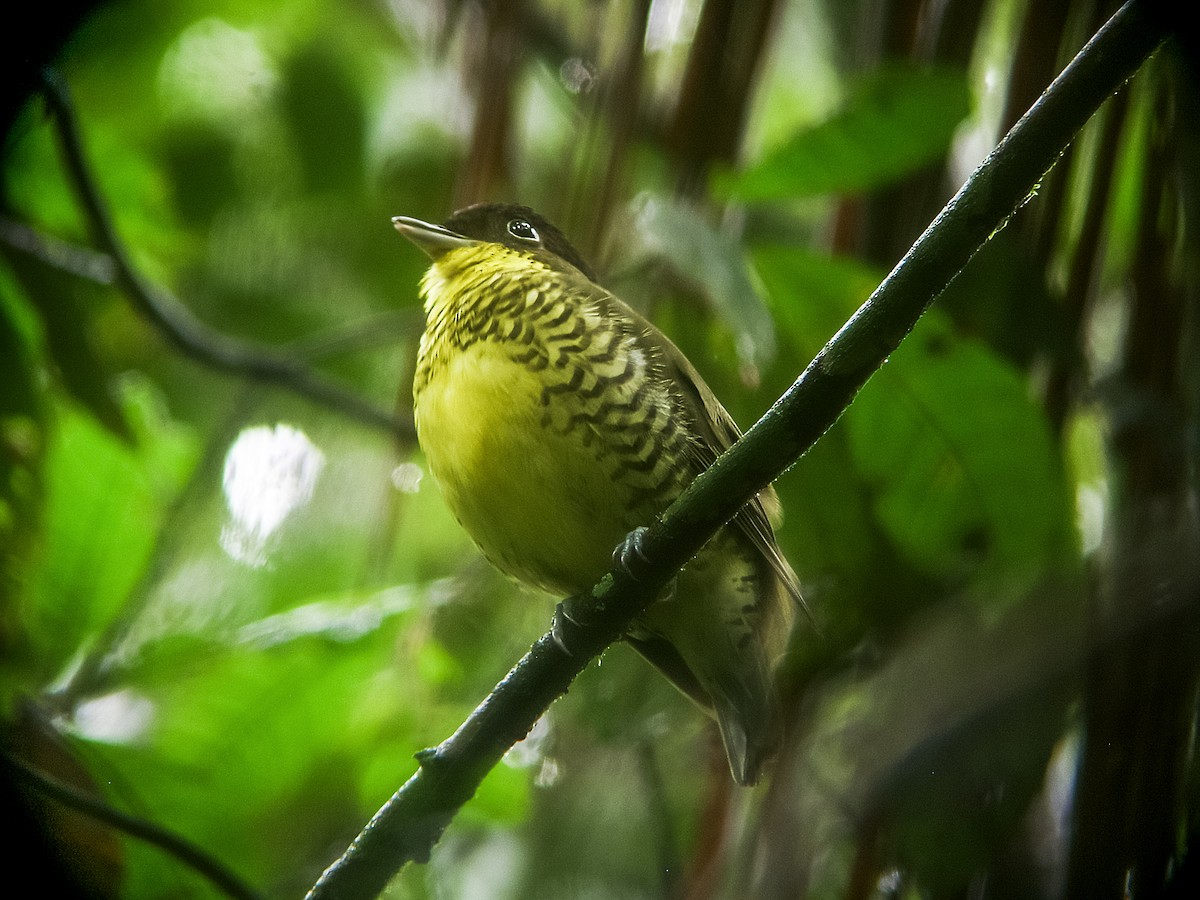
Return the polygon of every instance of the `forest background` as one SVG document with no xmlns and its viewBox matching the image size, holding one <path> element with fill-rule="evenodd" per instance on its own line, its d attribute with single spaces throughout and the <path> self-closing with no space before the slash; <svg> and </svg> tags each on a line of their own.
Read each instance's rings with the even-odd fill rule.
<svg viewBox="0 0 1200 900">
<path fill-rule="evenodd" d="M 446 737 L 548 625 L 555 598 L 533 596 L 491 571 L 444 508 L 412 436 L 409 383 L 422 320 L 416 286 L 426 260 L 390 228 L 396 213 L 434 220 L 481 198 L 527 202 L 561 225 L 614 291 L 645 312 L 683 348 L 744 427 L 763 413 L 890 270 L 968 174 L 1117 6 L 1109 2 L 996 0 L 616 0 L 589 2 L 127 0 L 90 9 L 57 54 L 50 89 L 35 64 L 6 86 L 0 210 L 0 677 L 12 801 L 29 805 L 93 896 L 220 896 L 198 866 L 45 796 L 55 783 L 176 836 L 266 896 L 300 896 L 414 768 L 413 753 Z M 1197 97 L 1189 33 L 1181 32 L 1102 108 L 1016 216 L 987 244 L 822 440 L 777 482 L 786 512 L 779 541 L 801 577 L 817 627 L 803 630 L 787 672 L 789 743 L 771 779 L 751 792 L 732 787 L 711 725 L 626 648 L 614 646 L 488 777 L 424 865 L 407 867 L 388 897 L 1098 897 L 1178 891 L 1195 872 L 1200 800 L 1194 754 L 1200 603 L 1197 523 Z M 10 846 L 23 866 L 42 858 Z"/>
</svg>

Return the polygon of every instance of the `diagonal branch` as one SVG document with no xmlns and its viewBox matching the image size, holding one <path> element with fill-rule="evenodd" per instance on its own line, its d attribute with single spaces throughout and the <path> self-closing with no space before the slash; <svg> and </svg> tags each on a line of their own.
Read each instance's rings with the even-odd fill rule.
<svg viewBox="0 0 1200 900">
<path fill-rule="evenodd" d="M 223 894 L 236 900 L 261 900 L 261 895 L 217 859 L 189 840 L 161 826 L 117 809 L 98 797 L 86 794 L 74 786 L 36 768 L 6 751 L 0 758 L 0 762 L 17 780 L 27 783 L 32 790 L 128 835 L 158 848 L 206 879 Z"/>
<path fill-rule="evenodd" d="M 70 179 L 100 250 L 111 259 L 111 281 L 127 295 L 136 310 L 181 352 L 206 366 L 288 389 L 368 425 L 389 431 L 408 444 L 416 437 L 412 422 L 375 407 L 354 393 L 326 379 L 296 359 L 251 342 L 233 338 L 207 326 L 191 314 L 185 306 L 167 292 L 146 282 L 131 262 L 89 168 L 72 103 L 64 80 L 50 69 L 43 76 L 45 100 L 53 114 Z"/>
<path fill-rule="evenodd" d="M 1032 196 L 1038 182 L 1102 102 L 1122 85 L 1165 38 L 1165 31 L 1140 0 L 1129 0 L 1086 46 L 982 164 L 869 299 L 840 330 L 767 414 L 688 488 L 675 504 L 642 535 L 645 561 L 634 577 L 617 569 L 604 577 L 589 595 L 568 599 L 556 611 L 554 631 L 542 637 L 452 736 L 437 747 L 418 754 L 419 770 L 400 788 L 310 891 L 309 900 L 357 900 L 376 896 L 406 862 L 428 860 L 431 847 L 486 774 L 568 686 L 574 677 L 642 612 L 670 579 L 742 505 L 796 461 L 839 417 L 868 378 L 897 347 L 931 303 L 997 229 Z"/>
</svg>

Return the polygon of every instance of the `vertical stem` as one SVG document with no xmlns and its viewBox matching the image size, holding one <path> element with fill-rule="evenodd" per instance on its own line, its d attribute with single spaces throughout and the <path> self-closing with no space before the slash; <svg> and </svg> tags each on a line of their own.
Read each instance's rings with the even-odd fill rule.
<svg viewBox="0 0 1200 900">
<path fill-rule="evenodd" d="M 1128 90 L 1122 90 L 1115 95 L 1104 112 L 1104 123 L 1094 159 L 1080 233 L 1070 260 L 1063 300 L 1064 333 L 1070 345 L 1054 360 L 1047 379 L 1044 402 L 1047 414 L 1056 432 L 1061 432 L 1073 404 L 1075 389 L 1083 377 L 1084 348 L 1094 292 L 1093 281 L 1097 263 L 1103 252 L 1103 232 L 1116 162 L 1119 139 L 1126 122 L 1128 107 Z M 1060 176 L 1055 182 L 1061 187 L 1065 179 Z"/>
<path fill-rule="evenodd" d="M 594 201 L 586 205 L 580 231 L 584 236 L 584 256 L 596 260 L 602 237 L 606 233 L 612 211 L 626 175 L 627 160 L 635 138 L 641 107 L 643 74 L 645 66 L 644 44 L 651 3 L 647 0 L 634 0 L 611 82 L 607 85 L 602 102 L 610 128 L 608 157 Z"/>
<path fill-rule="evenodd" d="M 513 92 L 524 50 L 524 4 L 519 0 L 490 0 L 481 4 L 484 18 L 481 36 L 476 44 L 480 49 L 477 57 L 470 62 L 472 69 L 469 74 L 475 105 L 475 118 L 468 155 L 455 188 L 455 206 L 460 207 L 489 198 L 494 190 L 508 179 L 508 155 L 512 115 Z"/>
<path fill-rule="evenodd" d="M 750 0 L 738 3 L 733 0 L 705 0 L 693 42 L 674 114 L 667 125 L 666 142 L 678 165 L 680 194 L 694 199 L 702 195 L 709 170 L 714 162 L 732 162 L 736 159 L 757 75 L 762 66 L 764 51 L 776 10 L 776 0 Z"/>
<path fill-rule="evenodd" d="M 1174 100 L 1161 82 L 1149 147 L 1142 171 L 1146 174 L 1131 281 L 1131 311 L 1118 407 L 1114 411 L 1112 454 L 1117 487 L 1108 550 L 1092 614 L 1094 653 L 1086 673 L 1084 739 L 1075 798 L 1067 896 L 1073 900 L 1161 896 L 1167 887 L 1182 808 L 1182 789 L 1200 673 L 1200 532 L 1188 456 L 1187 401 L 1183 380 L 1183 340 L 1190 296 L 1173 277 L 1179 183 L 1174 168 L 1167 148 Z"/>
</svg>

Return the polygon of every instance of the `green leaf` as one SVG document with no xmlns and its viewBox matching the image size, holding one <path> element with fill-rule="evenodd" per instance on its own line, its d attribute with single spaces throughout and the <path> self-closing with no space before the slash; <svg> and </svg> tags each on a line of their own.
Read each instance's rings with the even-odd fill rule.
<svg viewBox="0 0 1200 900">
<path fill-rule="evenodd" d="M 116 802 L 151 809 L 155 820 L 174 828 L 259 886 L 286 882 L 279 895 L 300 893 L 311 875 L 302 868 L 325 851 L 322 827 L 330 824 L 351 834 L 365 816 L 355 800 L 356 767 L 346 760 L 366 757 L 368 736 L 353 721 L 354 699 L 387 657 L 387 637 L 352 648 L 316 640 L 300 641 L 263 651 L 253 647 L 224 652 L 218 647 L 140 691 L 129 690 L 94 701 L 117 722 L 129 723 L 130 715 L 115 716 L 123 704 L 133 703 L 142 709 L 143 730 L 108 737 L 108 743 L 89 743 L 97 776 L 116 787 Z M 180 864 L 157 855 L 131 858 L 131 880 L 138 885 L 167 875 L 176 880 L 186 873 Z M 86 706 L 80 720 L 85 731 L 90 717 Z M 378 749 L 390 748 L 388 741 L 376 741 Z"/>
<path fill-rule="evenodd" d="M 107 288 L 67 273 L 32 256 L 17 252 L 8 252 L 3 255 L 11 271 L 40 318 L 46 350 L 67 391 L 113 434 L 127 442 L 133 437 L 113 394 L 110 375 L 96 348 L 95 322 L 105 311 L 109 293 Z"/>
<path fill-rule="evenodd" d="M 739 359 L 748 365 L 759 366 L 770 360 L 775 352 L 774 326 L 739 242 L 709 223 L 698 210 L 684 203 L 660 196 L 642 195 L 634 205 L 632 220 L 634 235 L 628 243 L 637 250 L 625 265 L 636 270 L 665 265 L 673 276 L 701 296 L 736 337 Z"/>
<path fill-rule="evenodd" d="M 18 318 L 20 311 L 0 292 L 0 632 L 12 645 L 18 637 L 18 603 L 24 579 L 23 572 L 40 523 L 44 458 L 46 438 L 45 389 L 38 368 L 33 365 L 32 328 L 22 328 Z M 6 684 L 1 699 L 8 700 Z"/>
<path fill-rule="evenodd" d="M 174 202 L 174 207 L 183 222 L 195 228 L 210 228 L 214 217 L 235 196 L 237 181 L 235 161 L 236 146 L 233 137 L 225 130 L 211 122 L 197 119 L 178 123 L 165 130 L 161 138 L 163 166 Z"/>
<path fill-rule="evenodd" d="M 886 184 L 944 156 L 959 124 L 970 113 L 970 95 L 964 72 L 948 69 L 916 69 L 893 67 L 876 72 L 853 87 L 841 111 L 821 124 L 804 129 L 746 169 L 717 179 L 715 190 L 740 201 L 763 201 L 819 195 L 859 193 Z"/>
<path fill-rule="evenodd" d="M 362 178 L 366 121 L 361 99 L 347 70 L 344 53 L 327 43 L 317 42 L 301 48 L 288 62 L 284 71 L 281 107 L 287 121 L 294 148 L 302 164 L 307 181 L 314 190 L 328 190 L 356 186 Z"/>
<path fill-rule="evenodd" d="M 1072 511 L 1059 457 L 1041 410 L 1035 405 L 1019 372 L 978 341 L 957 336 L 940 310 L 930 310 L 889 361 L 872 377 L 840 423 L 859 478 L 865 480 L 876 519 L 905 560 L 925 575 L 957 580 L 977 571 L 1036 574 L 1072 548 Z M 753 254 L 781 328 L 806 354 L 814 354 L 871 293 L 880 274 L 852 260 L 825 257 L 784 247 L 761 247 Z"/>
<path fill-rule="evenodd" d="M 816 354 L 859 306 L 867 299 L 883 277 L 883 273 L 852 259 L 825 255 L 795 246 L 763 246 L 754 249 L 752 257 L 756 271 L 767 289 L 770 309 L 779 327 L 804 355 L 810 357 Z"/>
<path fill-rule="evenodd" d="M 806 649 L 810 663 L 828 662 L 832 648 L 855 645 L 866 630 L 903 620 L 912 609 L 928 602 L 928 579 L 901 559 L 876 521 L 875 496 L 867 489 L 844 422 L 839 422 L 776 484 L 786 512 L 779 536 L 786 553 L 801 576 L 823 636 Z M 814 357 L 875 288 L 883 274 L 853 259 L 828 256 L 789 246 L 757 246 L 751 254 L 756 270 L 764 283 L 788 361 L 779 363 L 769 395 L 782 394 L 808 360 Z"/>
<path fill-rule="evenodd" d="M 44 677 L 52 674 L 108 624 L 141 576 L 158 533 L 163 510 L 195 463 L 192 433 L 166 419 L 149 386 L 132 377 L 125 381 L 124 414 L 136 424 L 137 447 L 119 441 L 71 404 L 59 404 L 45 463 L 46 497 L 43 534 L 28 585 L 26 624 Z"/>
<path fill-rule="evenodd" d="M 521 822 L 527 818 L 531 804 L 531 776 L 528 768 L 519 768 L 502 763 L 493 768 L 482 781 L 473 799 L 463 810 L 463 822 L 476 822 L 490 824 L 504 823 L 513 824 Z"/>
<path fill-rule="evenodd" d="M 1057 450 L 1041 410 L 1033 403 L 1021 375 L 978 342 L 956 336 L 938 313 L 930 312 L 864 389 L 844 416 L 852 454 L 872 493 L 877 519 L 908 561 L 925 573 L 954 581 L 977 575 L 1002 576 L 1011 580 L 1038 576 L 1073 552 L 1072 512 Z"/>
<path fill-rule="evenodd" d="M 60 407 L 56 430 L 46 458 L 46 501 L 44 539 L 38 566 L 31 580 L 27 617 L 29 631 L 45 674 L 50 674 L 110 619 L 141 573 L 156 534 L 161 509 L 151 483 L 132 452 L 82 413 L 66 405 Z"/>
</svg>

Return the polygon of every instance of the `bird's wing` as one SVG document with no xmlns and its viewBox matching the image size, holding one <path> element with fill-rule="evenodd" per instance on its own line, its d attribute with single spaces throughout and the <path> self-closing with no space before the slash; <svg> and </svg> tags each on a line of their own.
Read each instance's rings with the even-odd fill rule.
<svg viewBox="0 0 1200 900">
<path fill-rule="evenodd" d="M 741 437 L 740 429 L 695 368 L 677 346 L 650 322 L 618 298 L 605 291 L 604 296 L 595 298 L 603 305 L 612 305 L 641 329 L 641 337 L 657 351 L 691 416 L 695 426 L 697 440 L 689 442 L 689 457 L 697 474 L 711 466 L 715 459 Z M 798 578 L 780 551 L 775 539 L 769 514 L 778 515 L 780 505 L 774 489 L 768 486 L 742 508 L 732 521 L 767 562 L 793 600 L 808 612 L 800 590 Z"/>
<path fill-rule="evenodd" d="M 740 429 L 693 366 L 673 344 L 669 344 L 668 359 L 685 400 L 692 409 L 701 440 L 689 446 L 698 471 L 708 468 L 716 458 L 741 437 Z M 761 553 L 795 602 L 805 606 L 797 576 L 779 550 L 768 513 L 768 508 L 778 513 L 780 506 L 774 487 L 768 486 L 742 508 L 733 519 L 733 524 L 749 538 L 755 549 Z"/>
</svg>

